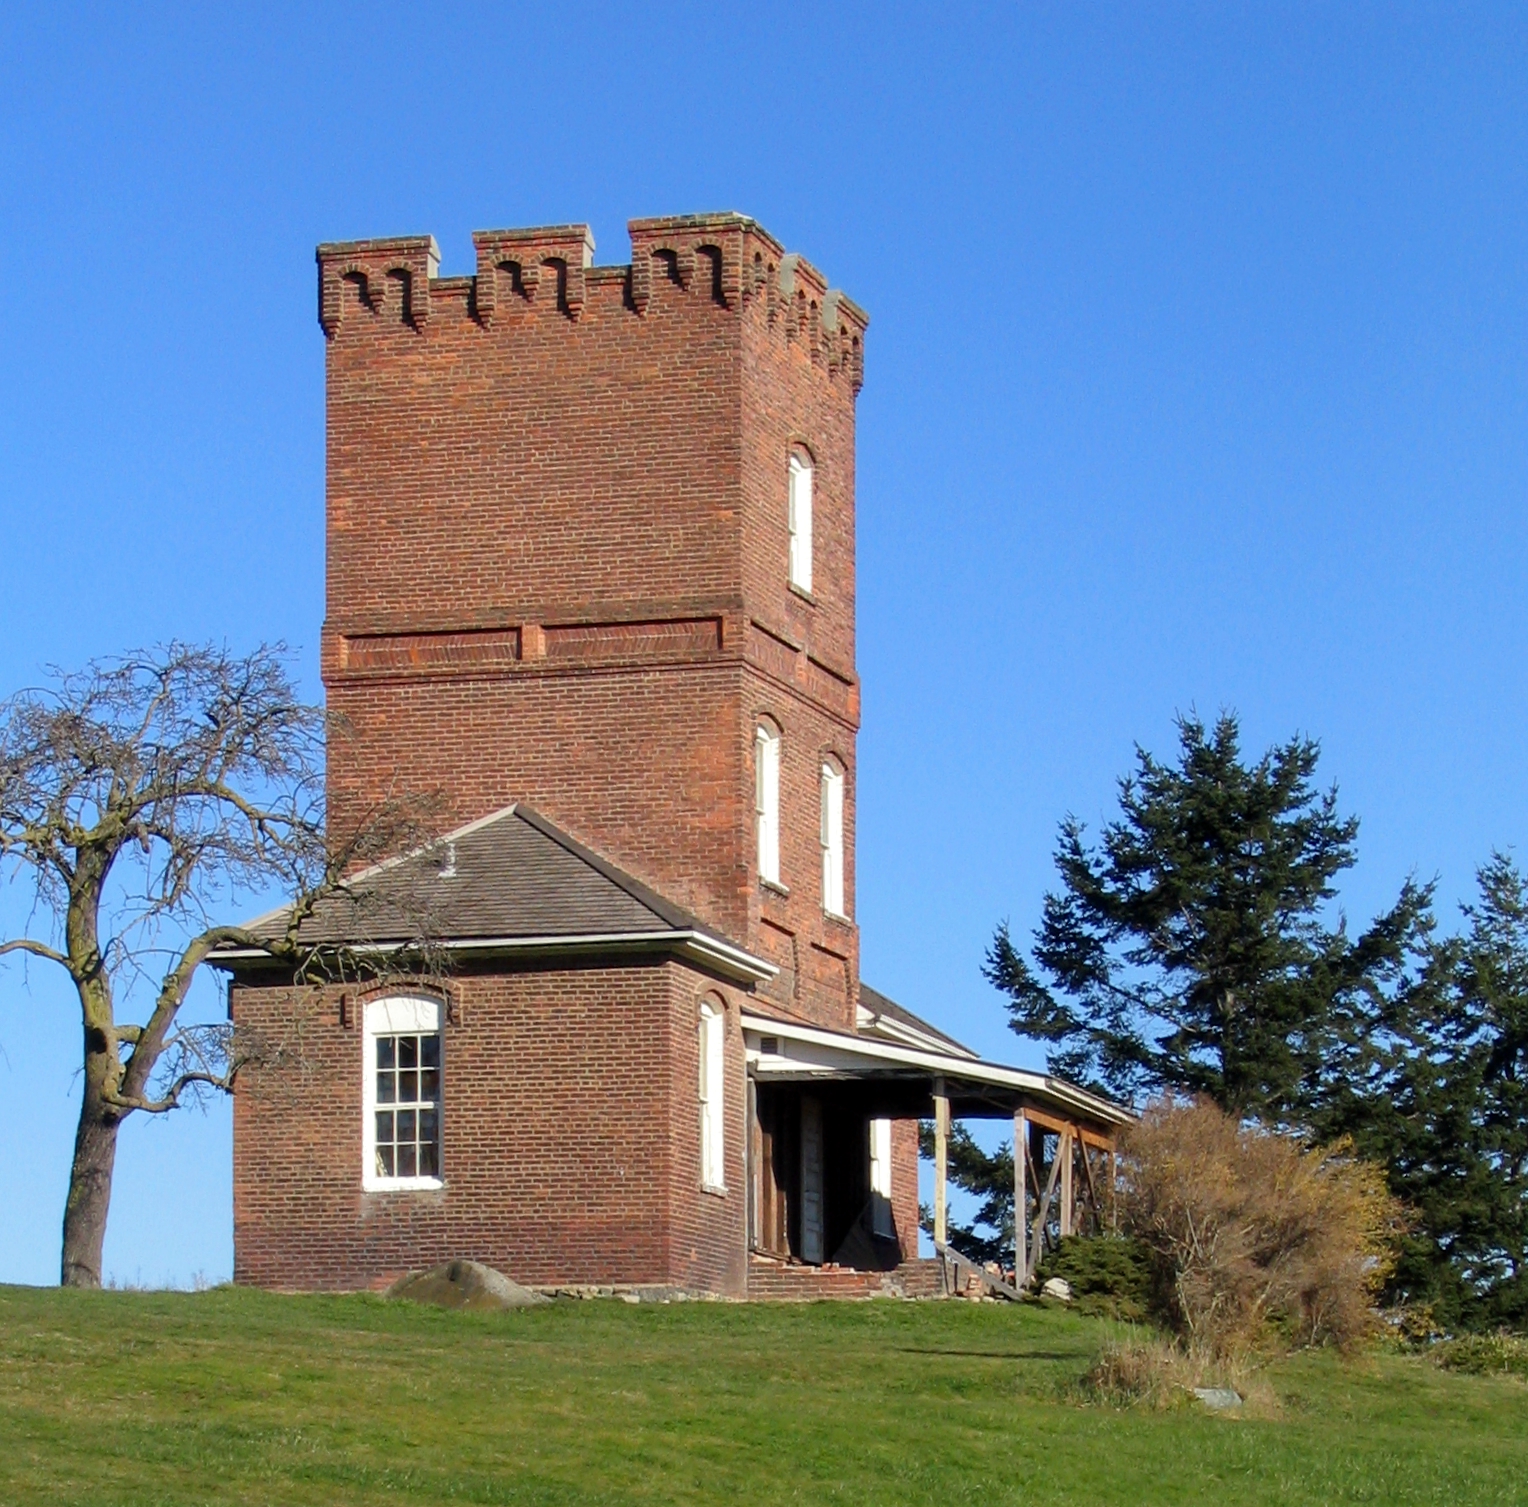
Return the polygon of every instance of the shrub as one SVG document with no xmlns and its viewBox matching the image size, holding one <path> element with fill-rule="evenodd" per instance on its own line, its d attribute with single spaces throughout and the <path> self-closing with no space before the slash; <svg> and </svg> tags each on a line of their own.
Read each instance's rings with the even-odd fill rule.
<svg viewBox="0 0 1528 1507">
<path fill-rule="evenodd" d="M 1505 1332 L 1469 1335 L 1437 1345 L 1432 1353 L 1436 1363 L 1448 1369 L 1474 1374 L 1507 1374 L 1528 1378 L 1528 1339 Z"/>
<path fill-rule="evenodd" d="M 1203 1361 L 1188 1356 L 1168 1339 L 1156 1339 L 1108 1345 L 1083 1379 L 1083 1392 L 1087 1399 L 1118 1406 L 1168 1407 L 1188 1400 L 1189 1389 L 1202 1383 Z"/>
<path fill-rule="evenodd" d="M 1267 1416 L 1278 1415 L 1279 1403 L 1271 1388 L 1244 1364 L 1215 1359 L 1187 1351 L 1171 1339 L 1157 1336 L 1116 1343 L 1105 1348 L 1082 1380 L 1080 1391 L 1084 1401 L 1120 1407 L 1133 1406 L 1155 1409 L 1197 1405 L 1196 1392 L 1203 1387 L 1234 1391 L 1254 1412 Z"/>
<path fill-rule="evenodd" d="M 1079 1312 L 1127 1321 L 1140 1321 L 1149 1317 L 1152 1285 L 1152 1253 L 1140 1242 L 1128 1237 L 1105 1234 L 1096 1236 L 1069 1236 L 1061 1240 L 1058 1250 L 1046 1256 L 1038 1274 L 1040 1284 L 1053 1277 L 1063 1278 L 1069 1285 Z"/>
<path fill-rule="evenodd" d="M 1375 1329 L 1374 1296 L 1388 1273 L 1403 1224 L 1401 1205 L 1386 1191 L 1382 1170 L 1352 1157 L 1346 1147 L 1308 1148 L 1292 1137 L 1242 1124 L 1207 1100 L 1157 1102 L 1122 1136 L 1122 1206 L 1127 1228 L 1152 1254 L 1156 1305 L 1190 1350 L 1224 1357 L 1244 1353 L 1278 1328 L 1301 1343 L 1352 1344 Z"/>
</svg>

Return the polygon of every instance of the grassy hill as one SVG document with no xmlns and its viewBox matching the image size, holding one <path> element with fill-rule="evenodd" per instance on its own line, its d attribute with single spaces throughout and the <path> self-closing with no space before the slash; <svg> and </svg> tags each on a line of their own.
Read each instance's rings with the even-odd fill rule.
<svg viewBox="0 0 1528 1507">
<path fill-rule="evenodd" d="M 450 1314 L 362 1297 L 283 1297 L 226 1289 L 199 1294 L 79 1293 L 0 1287 L 0 1503 L 136 1507 L 140 1504 L 615 1503 L 778 1503 L 1099 1504 L 1520 1503 L 1528 1500 L 1528 1385 L 1510 1379 L 1447 1374 L 1420 1358 L 1380 1354 L 1347 1363 L 1328 1353 L 1296 1357 L 1263 1373 L 1261 1417 L 1215 1418 L 1192 1406 L 1159 1413 L 1081 1404 L 1075 1384 L 1111 1331 L 1096 1321 L 1033 1307 L 887 1302 L 790 1306 L 585 1302 L 490 1316 Z"/>
</svg>

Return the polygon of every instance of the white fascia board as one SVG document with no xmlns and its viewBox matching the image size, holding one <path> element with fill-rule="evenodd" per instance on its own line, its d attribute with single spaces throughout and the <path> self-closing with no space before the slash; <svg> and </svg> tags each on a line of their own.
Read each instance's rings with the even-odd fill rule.
<svg viewBox="0 0 1528 1507">
<path fill-rule="evenodd" d="M 743 982 L 764 982 L 776 976 L 779 968 L 721 939 L 692 929 L 643 933 L 588 934 L 501 938 L 479 938 L 448 940 L 438 944 L 442 951 L 461 954 L 578 951 L 597 949 L 649 951 L 671 951 Z M 260 948 L 218 949 L 207 960 L 215 964 L 266 959 L 271 954 Z M 369 955 L 409 950 L 414 944 L 405 941 L 347 944 L 345 951 Z"/>
<path fill-rule="evenodd" d="M 1067 1106 L 1110 1123 L 1124 1123 L 1133 1118 L 1130 1111 L 1065 1082 L 1042 1074 L 946 1053 L 916 1049 L 851 1037 L 839 1032 L 751 1014 L 745 1009 L 740 1021 L 745 1032 L 758 1036 L 775 1036 L 815 1048 L 820 1055 L 817 1062 L 799 1057 L 777 1057 L 762 1055 L 756 1042 L 748 1044 L 747 1061 L 761 1078 L 777 1074 L 796 1076 L 815 1067 L 826 1075 L 871 1066 L 911 1068 L 956 1079 L 1026 1092 Z"/>
<path fill-rule="evenodd" d="M 887 1036 L 906 1045 L 924 1048 L 937 1053 L 942 1053 L 979 1061 L 978 1054 L 962 1048 L 958 1049 L 940 1042 L 937 1038 L 914 1027 L 886 1016 L 864 1012 L 864 1017 L 860 1022 L 861 1032 Z"/>
</svg>

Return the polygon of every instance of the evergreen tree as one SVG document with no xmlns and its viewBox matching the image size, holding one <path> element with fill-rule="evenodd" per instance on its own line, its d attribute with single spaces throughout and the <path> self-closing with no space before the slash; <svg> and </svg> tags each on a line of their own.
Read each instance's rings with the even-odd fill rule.
<svg viewBox="0 0 1528 1507">
<path fill-rule="evenodd" d="M 1466 934 L 1432 946 L 1429 964 L 1411 986 L 1375 1003 L 1367 1018 L 1360 1017 L 1319 1074 L 1318 1134 L 1350 1136 L 1361 1153 L 1386 1165 L 1391 1187 L 1417 1215 L 1392 1283 L 1393 1297 L 1431 1303 L 1440 1322 L 1449 1327 L 1528 1326 L 1528 886 L 1512 861 L 1497 853 L 1478 873 L 1479 901 L 1465 907 Z"/>
<path fill-rule="evenodd" d="M 965 1226 L 950 1218 L 948 1225 L 949 1241 L 957 1251 L 977 1262 L 995 1261 L 1003 1265 L 1011 1265 L 1014 1255 L 1014 1167 L 1012 1139 L 1004 1142 L 992 1156 L 985 1153 L 962 1123 L 952 1123 L 947 1142 L 947 1175 L 950 1183 L 974 1195 L 979 1201 L 974 1220 Z M 934 1159 L 934 1128 L 931 1120 L 920 1123 L 920 1153 L 926 1161 Z M 932 1213 L 924 1208 L 920 1222 L 928 1234 L 933 1235 Z"/>
<path fill-rule="evenodd" d="M 1429 929 L 1431 888 L 1406 882 L 1394 906 L 1354 939 L 1341 916 L 1330 922 L 1335 877 L 1354 863 L 1358 821 L 1338 815 L 1336 791 L 1315 788 L 1318 744 L 1297 736 L 1249 764 L 1242 758 L 1237 718 L 1223 713 L 1211 730 L 1193 716 L 1179 718 L 1179 758 L 1170 765 L 1137 748 L 1137 769 L 1119 784 L 1120 815 L 1103 828 L 1098 846 L 1088 846 L 1081 823 L 1064 820 L 1055 856 L 1062 888 L 1047 896 L 1030 964 L 1015 945 L 1006 922 L 998 928 L 983 971 L 1007 995 L 1013 1030 L 1049 1042 L 1051 1070 L 1127 1099 L 1164 1091 L 1205 1094 L 1234 1113 L 1304 1124 L 1312 1108 L 1310 1088 L 1336 1036 L 1403 984 Z"/>
</svg>

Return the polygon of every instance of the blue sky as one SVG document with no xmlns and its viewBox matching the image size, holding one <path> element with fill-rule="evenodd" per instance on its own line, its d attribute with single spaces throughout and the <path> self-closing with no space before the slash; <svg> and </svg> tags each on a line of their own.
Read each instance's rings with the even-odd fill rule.
<svg viewBox="0 0 1528 1507">
<path fill-rule="evenodd" d="M 978 969 L 997 920 L 1026 933 L 1038 918 L 1057 820 L 1069 810 L 1096 825 L 1137 742 L 1167 752 L 1176 710 L 1237 708 L 1251 747 L 1305 731 L 1364 828 L 1343 897 L 1356 920 L 1385 904 L 1407 872 L 1438 877 L 1447 915 L 1492 847 L 1524 842 L 1528 282 L 1528 13 L 1510 6 L 717 7 L 344 8 L 8 8 L 0 22 L 0 693 L 35 681 L 42 667 L 175 637 L 290 641 L 314 696 L 322 590 L 322 362 L 312 249 L 322 239 L 433 232 L 447 273 L 469 271 L 473 228 L 588 220 L 602 261 L 625 261 L 628 217 L 727 208 L 751 213 L 871 311 L 859 429 L 860 623 L 859 907 L 865 978 L 994 1055 L 1032 1063 Z M 73 1119 L 78 1016 L 52 979 L 8 965 L 0 974 L 0 1280 L 53 1281 Z M 227 1106 L 124 1133 L 106 1264 L 117 1281 L 217 1279 L 231 1270 Z M 25 918 L 15 890 L 0 898 L 0 922 Z"/>
</svg>

